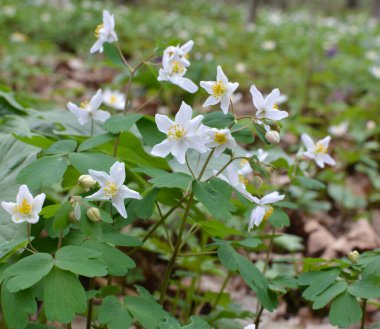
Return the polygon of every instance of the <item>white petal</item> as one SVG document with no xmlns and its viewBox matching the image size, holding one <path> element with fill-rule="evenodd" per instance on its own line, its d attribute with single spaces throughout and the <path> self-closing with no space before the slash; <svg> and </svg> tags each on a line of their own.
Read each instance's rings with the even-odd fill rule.
<svg viewBox="0 0 380 329">
<path fill-rule="evenodd" d="M 102 186 L 103 186 L 108 182 L 112 181 L 111 177 L 105 172 L 101 171 L 98 171 L 90 169 L 89 172 L 90 176 L 94 179 Z"/>
<path fill-rule="evenodd" d="M 239 83 L 228 83 L 228 95 L 231 96 L 236 90 L 239 86 Z"/>
<path fill-rule="evenodd" d="M 184 125 L 186 130 L 187 130 L 187 135 L 192 135 L 196 134 L 202 121 L 204 117 L 203 115 L 199 115 L 189 121 Z"/>
<path fill-rule="evenodd" d="M 70 111 L 72 113 L 78 118 L 80 124 L 83 125 L 87 123 L 89 119 L 90 115 L 89 112 L 76 106 L 76 105 L 70 102 L 67 105 L 67 107 Z"/>
<path fill-rule="evenodd" d="M 223 98 L 221 102 L 221 108 L 224 114 L 226 115 L 228 113 L 230 102 L 228 98 Z"/>
<path fill-rule="evenodd" d="M 177 144 L 178 146 L 178 147 L 173 149 L 172 152 L 173 156 L 175 156 L 177 160 L 180 164 L 185 164 L 185 156 L 188 148 L 185 145 L 185 143 L 181 142 Z"/>
<path fill-rule="evenodd" d="M 91 54 L 95 53 L 99 51 L 100 53 L 104 50 L 103 49 L 104 40 L 100 39 L 98 39 L 91 48 L 90 51 Z"/>
<path fill-rule="evenodd" d="M 39 218 L 38 214 L 34 213 L 32 215 L 27 217 L 25 221 L 26 221 L 31 224 L 34 224 L 38 222 Z"/>
<path fill-rule="evenodd" d="M 167 117 L 169 116 L 158 114 L 156 114 L 155 117 L 155 121 L 157 125 L 158 130 L 166 134 L 167 134 L 170 126 L 175 124 L 174 123 L 174 122 Z"/>
<path fill-rule="evenodd" d="M 259 206 L 252 210 L 250 218 L 249 229 L 250 230 L 255 226 L 259 226 L 261 223 L 265 215 L 266 210 L 264 209 L 266 208 L 262 207 Z"/>
<path fill-rule="evenodd" d="M 256 87 L 255 85 L 252 85 L 250 89 L 251 95 L 252 95 L 253 103 L 256 109 L 259 110 L 263 108 L 264 108 L 264 99 L 261 93 Z"/>
<path fill-rule="evenodd" d="M 220 101 L 220 99 L 218 99 L 211 95 L 211 96 L 208 97 L 203 105 L 203 107 L 205 107 L 218 104 Z"/>
<path fill-rule="evenodd" d="M 14 213 L 14 211 L 17 206 L 17 204 L 13 202 L 8 202 L 2 201 L 1 204 L 2 208 L 11 215 L 15 214 Z"/>
<path fill-rule="evenodd" d="M 228 84 L 228 79 L 224 73 L 220 65 L 219 67 L 218 65 L 217 70 L 217 81 L 221 81 L 225 84 Z"/>
<path fill-rule="evenodd" d="M 123 218 L 127 218 L 127 213 L 126 211 L 123 197 L 119 194 L 117 194 L 116 197 L 112 198 L 112 205 L 116 208 L 119 213 Z"/>
<path fill-rule="evenodd" d="M 20 224 L 26 221 L 26 218 L 23 217 L 18 214 L 14 214 L 11 219 L 12 219 L 13 222 L 17 224 Z"/>
<path fill-rule="evenodd" d="M 305 133 L 303 133 L 301 137 L 302 140 L 304 144 L 308 150 L 314 150 L 315 145 L 313 141 L 310 136 Z"/>
<path fill-rule="evenodd" d="M 214 152 L 214 156 L 217 157 L 226 149 L 226 145 L 224 143 L 223 145 L 219 145 L 215 148 Z"/>
<path fill-rule="evenodd" d="M 123 198 L 125 198 L 140 199 L 138 200 L 142 199 L 142 197 L 140 193 L 131 189 L 124 185 L 123 185 L 119 187 L 119 192 Z"/>
<path fill-rule="evenodd" d="M 204 142 L 202 138 L 199 136 L 192 136 L 191 138 L 187 138 L 186 141 L 187 145 L 191 148 L 196 150 L 201 153 L 203 153 L 207 151 L 206 147 L 204 146 Z"/>
<path fill-rule="evenodd" d="M 117 186 L 121 186 L 124 183 L 125 179 L 125 166 L 124 162 L 122 162 L 116 161 L 112 166 L 110 169 L 110 177 L 111 177 L 113 182 L 115 182 Z"/>
<path fill-rule="evenodd" d="M 179 48 L 182 50 L 183 54 L 188 54 L 186 53 L 190 52 L 194 45 L 194 41 L 192 40 L 187 41 L 189 42 L 186 42 L 186 43 Z"/>
<path fill-rule="evenodd" d="M 103 101 L 103 96 L 102 91 L 100 88 L 95 95 L 91 98 L 89 106 L 92 113 L 93 112 L 94 112 L 99 108 Z"/>
<path fill-rule="evenodd" d="M 278 88 L 277 88 L 273 90 L 272 91 L 265 99 L 265 108 L 270 109 L 272 109 L 274 105 L 275 104 L 276 104 L 278 97 L 279 99 L 280 93 L 280 92 Z"/>
<path fill-rule="evenodd" d="M 186 122 L 191 120 L 192 116 L 192 110 L 191 106 L 190 106 L 184 102 L 182 102 L 180 108 L 175 117 L 175 121 L 176 123 L 185 124 Z"/>
<path fill-rule="evenodd" d="M 266 204 L 273 203 L 284 199 L 285 195 L 281 195 L 276 191 L 277 192 L 273 192 L 265 196 L 261 199 L 261 204 L 265 205 Z"/>
<path fill-rule="evenodd" d="M 238 185 L 240 181 L 239 180 L 239 176 L 237 168 L 232 164 L 230 164 L 227 168 L 227 175 L 229 183 L 234 187 Z"/>
<path fill-rule="evenodd" d="M 33 202 L 33 197 L 28 188 L 26 185 L 21 185 L 19 189 L 19 191 L 16 198 L 16 201 L 19 205 L 24 199 L 30 204 L 34 203 Z"/>
<path fill-rule="evenodd" d="M 41 212 L 43 204 L 45 200 L 46 196 L 44 193 L 42 193 L 38 195 L 34 198 L 33 205 L 33 212 L 37 213 L 38 215 Z"/>
<path fill-rule="evenodd" d="M 168 79 L 168 77 L 166 71 L 164 69 L 160 69 L 159 71 L 159 75 L 157 79 L 159 81 L 167 81 Z"/>
<path fill-rule="evenodd" d="M 86 197 L 86 199 L 103 200 L 108 200 L 111 198 L 107 196 L 104 193 L 104 189 L 102 188 L 100 189 L 95 193 L 91 195 Z"/>
<path fill-rule="evenodd" d="M 109 112 L 101 110 L 97 110 L 97 111 L 93 113 L 93 119 L 100 122 L 104 122 L 108 119 L 109 119 L 111 115 L 110 114 Z"/>
<path fill-rule="evenodd" d="M 171 153 L 173 143 L 167 140 L 165 140 L 159 144 L 156 145 L 152 148 L 151 153 L 152 155 L 162 157 L 164 158 L 165 157 L 170 153 Z"/>
<path fill-rule="evenodd" d="M 334 159 L 329 155 L 327 154 L 323 154 L 321 158 L 325 163 L 333 166 L 337 164 L 336 163 Z"/>
<path fill-rule="evenodd" d="M 170 80 L 172 83 L 177 85 L 186 91 L 190 93 L 194 93 L 198 90 L 198 86 L 192 81 L 190 79 L 181 77 L 177 77 L 176 79 L 170 79 Z"/>
<path fill-rule="evenodd" d="M 327 148 L 329 147 L 330 139 L 331 141 L 331 136 L 328 136 L 326 137 L 319 142 Z"/>
<path fill-rule="evenodd" d="M 215 81 L 201 81 L 200 84 L 200 86 L 204 89 L 210 94 L 212 94 L 213 93 L 212 88 L 213 84 L 214 86 Z"/>
<path fill-rule="evenodd" d="M 324 168 L 325 167 L 323 159 L 320 157 L 316 157 L 315 160 L 316 164 L 321 168 Z"/>
<path fill-rule="evenodd" d="M 265 113 L 265 118 L 273 120 L 278 121 L 286 117 L 288 117 L 288 113 L 286 111 L 274 110 L 266 110 Z"/>
</svg>

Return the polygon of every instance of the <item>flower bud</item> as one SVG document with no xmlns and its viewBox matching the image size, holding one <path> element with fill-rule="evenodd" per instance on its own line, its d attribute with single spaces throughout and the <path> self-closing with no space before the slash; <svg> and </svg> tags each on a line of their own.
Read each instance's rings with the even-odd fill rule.
<svg viewBox="0 0 380 329">
<path fill-rule="evenodd" d="M 359 253 L 357 250 L 353 250 L 355 251 L 349 252 L 347 256 L 350 261 L 354 264 L 357 264 L 360 254 Z"/>
<path fill-rule="evenodd" d="M 90 220 L 94 222 L 102 221 L 101 220 L 101 218 L 99 209 L 94 207 L 90 207 L 87 211 L 87 215 Z"/>
<path fill-rule="evenodd" d="M 263 182 L 262 178 L 259 176 L 254 176 L 253 181 L 253 185 L 258 189 L 262 186 Z"/>
<path fill-rule="evenodd" d="M 78 179 L 78 184 L 82 187 L 87 190 L 95 186 L 96 182 L 90 175 L 81 175 Z"/>
<path fill-rule="evenodd" d="M 70 223 L 74 224 L 77 220 L 75 215 L 74 211 L 71 211 L 69 214 L 69 219 Z"/>
<path fill-rule="evenodd" d="M 265 137 L 268 142 L 272 144 L 278 144 L 280 141 L 280 136 L 278 132 L 273 130 L 270 131 L 266 132 Z"/>
</svg>

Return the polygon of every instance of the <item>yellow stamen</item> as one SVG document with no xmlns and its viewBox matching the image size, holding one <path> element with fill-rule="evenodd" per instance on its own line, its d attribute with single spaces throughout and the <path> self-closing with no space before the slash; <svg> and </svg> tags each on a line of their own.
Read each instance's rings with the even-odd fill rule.
<svg viewBox="0 0 380 329">
<path fill-rule="evenodd" d="M 315 153 L 322 154 L 323 154 L 327 153 L 327 149 L 323 143 L 319 142 L 317 142 L 315 146 Z"/>
<path fill-rule="evenodd" d="M 219 144 L 221 145 L 226 143 L 227 142 L 227 138 L 225 134 L 217 132 L 214 135 L 214 141 Z"/>
<path fill-rule="evenodd" d="M 225 85 L 222 81 L 216 81 L 212 86 L 212 94 L 215 98 L 219 98 L 222 97 L 225 93 L 227 89 Z"/>
<path fill-rule="evenodd" d="M 246 186 L 247 186 L 249 181 L 248 180 L 244 175 L 240 174 L 239 177 L 239 181 L 245 185 Z"/>
<path fill-rule="evenodd" d="M 116 184 L 112 182 L 107 182 L 105 187 L 104 188 L 104 194 L 108 197 L 112 197 L 116 196 L 117 192 L 118 192 L 118 188 Z"/>
<path fill-rule="evenodd" d="M 263 218 L 263 221 L 265 221 L 273 214 L 274 208 L 270 206 L 268 206 Z"/>
<path fill-rule="evenodd" d="M 273 107 L 274 110 L 278 110 L 279 109 L 277 104 L 274 104 Z"/>
<path fill-rule="evenodd" d="M 175 124 L 170 126 L 167 135 L 169 140 L 173 141 L 177 141 L 182 140 L 185 136 L 187 132 L 182 124 Z"/>
<path fill-rule="evenodd" d="M 100 31 L 103 27 L 104 29 L 104 24 L 100 24 L 96 27 L 95 32 L 94 34 L 96 38 L 99 38 L 100 34 Z"/>
<path fill-rule="evenodd" d="M 249 165 L 249 161 L 246 159 L 241 159 L 240 162 L 241 166 L 243 167 L 247 165 L 248 163 Z"/>
<path fill-rule="evenodd" d="M 23 215 L 31 215 L 32 211 L 32 205 L 24 198 L 20 204 L 16 206 L 17 208 L 17 212 L 18 212 Z"/>
<path fill-rule="evenodd" d="M 115 95 L 111 95 L 110 98 L 110 103 L 113 104 L 117 102 L 117 97 Z"/>
<path fill-rule="evenodd" d="M 87 101 L 82 102 L 80 104 L 80 108 L 85 109 L 86 109 L 89 104 L 89 102 Z"/>
<path fill-rule="evenodd" d="M 172 73 L 175 74 L 182 74 L 185 70 L 185 68 L 183 64 L 179 61 L 176 60 L 172 62 Z"/>
</svg>

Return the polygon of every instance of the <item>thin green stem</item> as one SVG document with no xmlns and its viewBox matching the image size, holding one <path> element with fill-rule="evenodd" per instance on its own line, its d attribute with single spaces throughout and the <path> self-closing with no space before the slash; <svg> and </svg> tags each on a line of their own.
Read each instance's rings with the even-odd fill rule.
<svg viewBox="0 0 380 329">
<path fill-rule="evenodd" d="M 209 177 L 206 181 L 206 182 L 210 180 L 215 177 L 216 177 L 222 173 L 228 166 L 230 164 L 234 161 L 234 158 L 231 158 L 218 172 L 214 175 Z"/>
<path fill-rule="evenodd" d="M 91 125 L 90 136 L 92 137 L 93 136 L 94 128 L 94 120 L 91 116 Z"/>
<path fill-rule="evenodd" d="M 207 167 L 207 166 L 211 159 L 214 153 L 215 149 L 214 147 L 210 152 L 205 162 L 197 179 L 198 180 L 200 180 L 203 176 L 204 173 Z"/>
<path fill-rule="evenodd" d="M 137 108 L 133 111 L 135 112 L 138 112 L 148 104 L 151 102 L 158 96 L 162 89 L 162 86 L 160 86 L 160 87 L 156 93 L 155 94 L 155 95 L 150 98 Z"/>
<path fill-rule="evenodd" d="M 193 199 L 193 194 L 190 194 L 189 200 L 183 216 L 180 228 L 175 246 L 174 251 L 170 260 L 166 268 L 163 281 L 162 286 L 160 297 L 160 304 L 163 304 L 167 290 L 170 278 L 176 262 L 177 257 L 180 251 L 181 242 L 184 231 L 186 226 L 187 220 L 189 214 Z"/>
<path fill-rule="evenodd" d="M 117 42 L 116 41 L 116 46 L 119 52 L 121 58 L 124 63 L 127 67 L 130 72 L 132 71 L 132 68 L 125 58 L 120 47 L 119 43 Z"/>
<path fill-rule="evenodd" d="M 170 238 L 168 230 L 166 225 L 164 221 L 163 224 L 163 225 L 167 239 L 169 243 L 170 247 L 173 252 L 174 248 L 174 247 Z M 158 210 L 160 217 L 161 221 L 162 220 L 164 216 L 163 215 L 160 207 L 158 202 L 156 200 L 155 203 Z"/>
<path fill-rule="evenodd" d="M 231 110 L 235 120 L 237 119 L 234 109 L 234 108 L 231 98 L 230 100 Z"/>
<path fill-rule="evenodd" d="M 59 239 L 58 241 L 57 250 L 58 250 L 62 247 L 63 237 L 63 231 L 60 231 Z"/>
<path fill-rule="evenodd" d="M 199 256 L 215 254 L 218 252 L 216 251 L 209 251 L 207 252 L 198 252 L 190 253 L 180 254 L 177 256 L 182 257 L 188 257 Z"/>
<path fill-rule="evenodd" d="M 362 303 L 362 314 L 361 325 L 360 329 L 365 329 L 366 315 L 366 309 L 367 303 L 367 299 L 364 299 Z"/>
<path fill-rule="evenodd" d="M 187 167 L 189 170 L 193 178 L 196 179 L 194 172 L 192 170 L 188 161 L 187 154 L 185 154 L 185 160 Z"/>
<path fill-rule="evenodd" d="M 88 309 L 87 316 L 86 329 L 91 329 L 92 316 L 93 310 L 93 298 L 91 298 L 88 302 Z M 95 280 L 94 278 L 90 278 L 89 285 L 89 290 L 93 290 L 95 285 Z"/>
<path fill-rule="evenodd" d="M 67 324 L 67 329 L 72 329 L 72 325 L 71 322 Z"/>
<path fill-rule="evenodd" d="M 138 246 L 132 249 L 128 252 L 129 257 L 130 256 L 134 254 L 140 249 L 141 249 L 143 245 L 149 238 L 158 228 L 161 224 L 163 224 L 166 219 L 177 209 L 188 196 L 186 194 L 182 199 L 178 201 L 176 205 L 171 208 L 152 228 L 145 236 L 142 241 L 144 243 L 140 246 Z"/>
<path fill-rule="evenodd" d="M 226 287 L 232 275 L 232 272 L 228 272 L 228 273 L 224 281 L 223 282 L 218 294 L 212 306 L 212 310 L 213 309 L 218 305 Z"/>
<path fill-rule="evenodd" d="M 31 250 L 33 250 L 33 252 L 38 253 L 38 250 L 34 248 L 34 247 L 31 242 L 31 224 L 29 223 L 27 223 L 27 234 L 28 244 Z"/>
</svg>

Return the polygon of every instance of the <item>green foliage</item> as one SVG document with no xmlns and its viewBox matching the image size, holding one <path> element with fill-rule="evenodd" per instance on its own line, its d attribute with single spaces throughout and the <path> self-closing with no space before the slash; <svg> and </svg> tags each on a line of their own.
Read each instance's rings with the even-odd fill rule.
<svg viewBox="0 0 380 329">
<path fill-rule="evenodd" d="M 125 115 L 115 115 L 110 117 L 104 124 L 104 129 L 109 132 L 114 134 L 122 132 L 129 131 L 132 126 L 143 116 L 139 114 L 127 114 Z"/>
<path fill-rule="evenodd" d="M 106 324 L 108 329 L 123 329 L 130 326 L 132 322 L 132 317 L 131 315 L 124 305 L 120 304 L 120 301 L 116 297 L 112 296 L 107 296 L 103 301 L 102 305 L 99 312 L 98 319 L 100 324 Z"/>
</svg>

